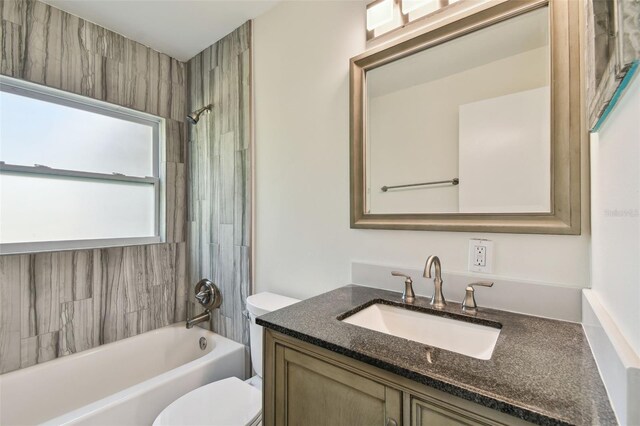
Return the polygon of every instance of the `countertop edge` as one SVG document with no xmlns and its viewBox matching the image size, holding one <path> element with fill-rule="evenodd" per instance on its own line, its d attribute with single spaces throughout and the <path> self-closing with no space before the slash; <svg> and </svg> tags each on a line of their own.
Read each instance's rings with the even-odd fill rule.
<svg viewBox="0 0 640 426">
<path fill-rule="evenodd" d="M 556 418 L 488 396 L 457 386 L 453 384 L 400 367 L 394 365 L 367 355 L 308 335 L 304 333 L 274 324 L 257 317 L 256 324 L 308 343 L 365 363 L 372 366 L 406 378 L 433 388 L 498 411 L 542 426 L 552 425 L 571 426 L 571 424 Z"/>
</svg>

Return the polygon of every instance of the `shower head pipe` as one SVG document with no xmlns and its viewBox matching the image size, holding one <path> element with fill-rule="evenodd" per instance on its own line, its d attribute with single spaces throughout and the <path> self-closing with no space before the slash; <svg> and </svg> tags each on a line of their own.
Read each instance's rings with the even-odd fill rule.
<svg viewBox="0 0 640 426">
<path fill-rule="evenodd" d="M 192 112 L 187 115 L 187 121 L 192 124 L 197 124 L 200 118 L 200 117 L 205 111 L 208 112 L 213 108 L 213 104 L 209 104 Z"/>
</svg>

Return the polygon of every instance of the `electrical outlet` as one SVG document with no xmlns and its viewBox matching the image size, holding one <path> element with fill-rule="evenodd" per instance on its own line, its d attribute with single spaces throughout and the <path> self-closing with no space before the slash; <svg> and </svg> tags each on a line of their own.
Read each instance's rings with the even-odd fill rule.
<svg viewBox="0 0 640 426">
<path fill-rule="evenodd" d="M 475 245 L 473 251 L 474 259 L 473 257 L 473 262 L 474 266 L 486 266 L 486 248 L 485 246 L 481 246 Z"/>
<path fill-rule="evenodd" d="M 469 271 L 476 272 L 491 273 L 493 261 L 492 257 L 493 241 L 482 239 L 471 239 L 469 245 Z"/>
</svg>

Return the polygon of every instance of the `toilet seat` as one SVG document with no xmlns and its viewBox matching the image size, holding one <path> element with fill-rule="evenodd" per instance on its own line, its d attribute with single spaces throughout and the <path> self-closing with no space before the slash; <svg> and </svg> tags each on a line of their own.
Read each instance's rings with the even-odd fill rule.
<svg viewBox="0 0 640 426">
<path fill-rule="evenodd" d="M 217 381 L 193 390 L 176 400 L 163 410 L 154 421 L 153 426 L 203 425 L 220 426 L 251 426 L 256 425 L 261 421 L 262 401 L 262 395 L 261 391 L 235 377 Z"/>
</svg>

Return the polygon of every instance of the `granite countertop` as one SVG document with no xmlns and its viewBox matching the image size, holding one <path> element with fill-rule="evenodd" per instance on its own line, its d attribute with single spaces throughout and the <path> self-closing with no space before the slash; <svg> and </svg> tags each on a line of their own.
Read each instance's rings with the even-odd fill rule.
<svg viewBox="0 0 640 426">
<path fill-rule="evenodd" d="M 491 359 L 481 360 L 342 322 L 337 318 L 375 299 L 390 304 L 402 304 L 401 294 L 385 290 L 349 285 L 259 317 L 257 323 L 265 327 L 352 358 L 437 389 L 540 425 L 611 425 L 617 423 L 585 335 L 580 324 L 530 316 L 480 307 L 476 315 L 463 313 L 460 304 L 449 302 L 446 308 L 437 310 L 430 307 L 429 298 L 417 297 L 412 309 L 423 310 L 442 316 L 463 316 L 469 321 L 478 323 L 497 322 L 503 325 Z"/>
</svg>

